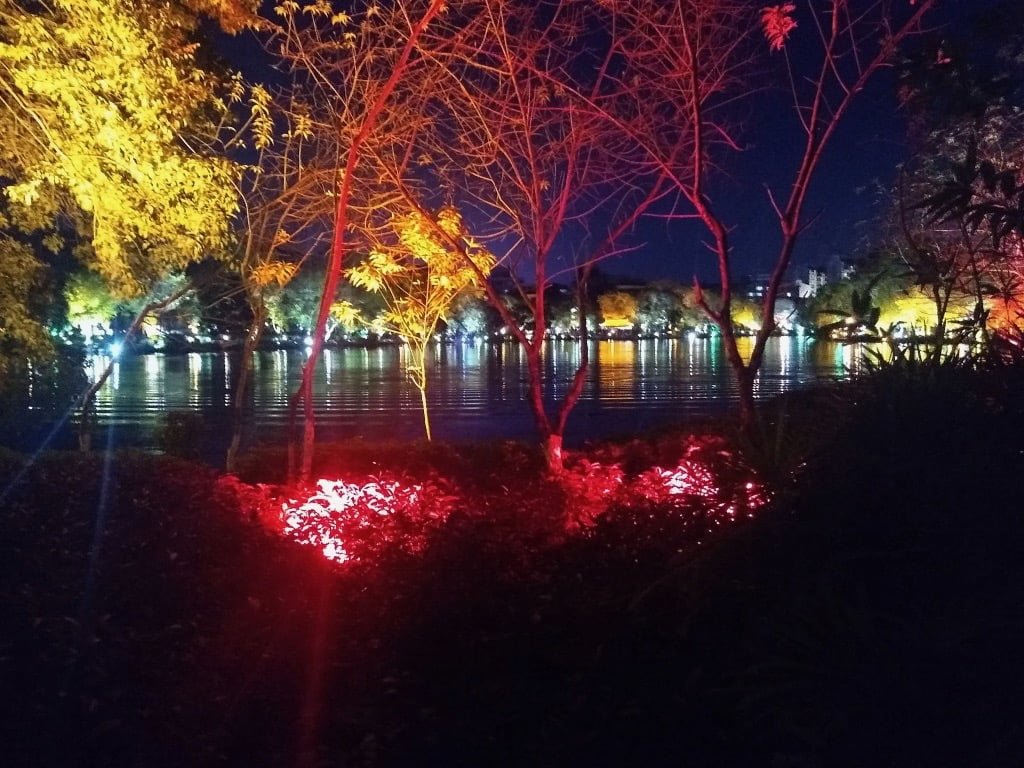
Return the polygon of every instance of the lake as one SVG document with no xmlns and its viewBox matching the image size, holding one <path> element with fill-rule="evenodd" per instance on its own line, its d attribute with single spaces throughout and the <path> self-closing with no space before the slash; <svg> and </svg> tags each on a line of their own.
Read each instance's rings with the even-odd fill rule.
<svg viewBox="0 0 1024 768">
<path fill-rule="evenodd" d="M 582 399 L 570 418 L 566 444 L 578 445 L 585 440 L 628 435 L 723 413 L 736 401 L 737 389 L 718 340 L 690 339 L 591 341 L 592 365 Z M 150 447 L 163 415 L 171 411 L 190 411 L 203 415 L 204 456 L 213 461 L 222 456 L 230 436 L 231 389 L 239 358 L 237 353 L 194 353 L 183 355 L 147 355 L 122 359 L 97 397 L 98 421 L 94 445 L 103 445 L 107 428 L 121 445 Z M 436 440 L 532 439 L 535 431 L 528 405 L 525 357 L 518 345 L 478 342 L 436 346 L 429 370 L 428 401 Z M 400 347 L 326 349 L 314 386 L 318 442 L 353 438 L 410 440 L 422 437 L 419 394 L 405 377 L 406 351 Z M 756 393 L 760 399 L 825 378 L 843 378 L 859 365 L 859 348 L 795 337 L 770 339 Z M 244 442 L 278 442 L 286 437 L 289 398 L 297 386 L 306 355 L 301 349 L 257 354 Z M 547 398 L 564 393 L 575 369 L 580 349 L 573 341 L 552 341 L 545 348 L 545 364 L 551 387 Z M 97 357 L 91 361 L 94 376 L 108 361 Z"/>
</svg>

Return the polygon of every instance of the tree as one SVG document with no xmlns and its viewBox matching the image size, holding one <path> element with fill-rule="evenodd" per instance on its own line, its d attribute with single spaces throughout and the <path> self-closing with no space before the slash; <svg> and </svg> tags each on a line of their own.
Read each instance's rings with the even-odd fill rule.
<svg viewBox="0 0 1024 768">
<path fill-rule="evenodd" d="M 618 124 L 636 111 L 633 91 L 619 79 L 614 11 L 604 5 L 569 2 L 547 4 L 486 0 L 447 17 L 425 32 L 421 47 L 426 65 L 404 84 L 403 103 L 420 105 L 413 111 L 430 117 L 400 151 L 378 157 L 382 171 L 412 210 L 428 211 L 439 194 L 473 224 L 474 235 L 496 255 L 511 281 L 514 294 L 531 315 L 525 323 L 516 317 L 506 294 L 484 282 L 488 298 L 510 334 L 524 349 L 527 364 L 530 406 L 550 471 L 557 474 L 562 469 L 562 444 L 568 418 L 581 394 L 589 363 L 586 324 L 587 284 L 595 263 L 627 250 L 624 239 L 642 215 L 666 195 L 666 179 Z M 556 383 L 546 380 L 542 359 L 546 333 L 551 327 L 551 289 L 561 281 L 568 282 L 576 297 L 580 363 L 552 407 L 547 400 Z M 407 172 L 410 157 L 417 166 L 415 172 Z"/>
<path fill-rule="evenodd" d="M 312 332 L 311 324 L 315 318 L 322 292 L 325 272 L 322 266 L 318 267 L 307 259 L 290 279 L 273 290 L 264 292 L 266 311 L 266 318 L 276 333 L 294 336 L 310 337 Z"/>
<path fill-rule="evenodd" d="M 426 440 L 432 440 L 427 400 L 427 348 L 434 337 L 440 322 L 447 318 L 457 299 L 478 289 L 481 274 L 484 280 L 494 266 L 494 257 L 467 238 L 459 213 L 452 208 L 443 208 L 430 223 L 417 213 L 390 217 L 387 228 L 377 231 L 373 248 L 365 260 L 350 269 L 350 279 L 353 285 L 381 295 L 385 310 L 374 322 L 403 339 L 409 347 L 410 361 L 406 366 L 407 374 L 420 394 Z M 453 250 L 435 234 L 438 229 L 466 244 L 471 263 L 464 262 L 461 251 Z"/>
<path fill-rule="evenodd" d="M 638 300 L 637 315 L 642 333 L 666 334 L 676 332 L 683 317 L 683 294 L 679 286 L 669 283 L 655 283 L 641 292 Z"/>
<path fill-rule="evenodd" d="M 997 308 L 1003 328 L 1016 322 L 1021 288 L 1024 195 L 1019 171 L 1024 162 L 1024 136 L 1018 115 L 1024 104 L 1024 36 L 1020 31 L 1024 12 L 1019 3 L 1001 2 L 977 14 L 969 25 L 932 35 L 902 67 L 899 95 L 909 117 L 909 139 L 914 152 L 904 171 L 899 197 L 900 232 L 909 263 L 921 286 L 933 296 L 940 335 L 946 331 L 947 305 L 971 298 L 972 307 L 966 313 L 974 329 L 957 322 L 957 336 L 971 329 L 988 337 L 988 311 Z"/>
<path fill-rule="evenodd" d="M 626 328 L 632 331 L 638 320 L 638 303 L 636 297 L 629 293 L 622 291 L 612 291 L 598 296 L 598 303 L 602 326 L 608 329 Z"/>
<path fill-rule="evenodd" d="M 622 49 L 624 79 L 657 88 L 661 97 L 636 101 L 648 107 L 634 128 L 635 138 L 668 169 L 679 195 L 709 235 L 721 283 L 721 298 L 714 304 L 696 283 L 696 300 L 720 329 L 727 359 L 739 382 L 741 423 L 752 428 L 755 414 L 754 385 L 768 340 L 775 329 L 774 305 L 799 238 L 809 225 L 805 211 L 809 190 L 824 154 L 856 97 L 880 69 L 890 64 L 902 41 L 915 32 L 938 0 L 919 0 L 904 12 L 891 9 L 889 4 L 829 0 L 821 12 L 816 2 L 790 2 L 762 9 L 760 20 L 770 51 L 781 55 L 785 66 L 781 76 L 790 84 L 795 121 L 801 135 L 802 149 L 784 198 L 778 199 L 769 186 L 768 200 L 778 221 L 780 241 L 760 310 L 761 319 L 748 360 L 741 355 L 734 330 L 733 253 L 729 230 L 707 184 L 719 151 L 738 149 L 737 141 L 710 109 L 709 93 L 735 97 L 740 69 L 726 64 L 745 61 L 743 57 L 723 55 L 745 45 L 744 35 L 733 30 L 753 29 L 749 2 L 698 2 L 691 0 L 659 3 L 638 0 L 616 4 L 616 8 L 633 19 L 632 34 Z M 679 152 L 678 137 L 684 126 L 695 134 L 685 153 Z M 817 63 L 804 74 L 800 61 L 808 60 L 814 44 L 818 46 Z M 789 45 L 801 45 L 801 56 L 790 59 Z"/>
<path fill-rule="evenodd" d="M 0 13 L 0 111 L 7 135 L 0 153 L 0 176 L 10 180 L 3 191 L 19 215 L 14 223 L 23 231 L 40 230 L 61 216 L 76 223 L 88 246 L 79 250 L 119 298 L 146 296 L 157 282 L 227 244 L 231 218 L 237 207 L 237 166 L 216 152 L 227 111 L 217 92 L 218 82 L 194 65 L 195 44 L 189 39 L 196 20 L 186 8 L 169 3 L 140 4 L 127 0 L 57 0 L 49 5 L 1 0 Z M 89 404 L 98 386 L 92 386 L 82 398 L 81 445 L 88 445 Z M 246 7 L 245 2 L 204 3 L 227 19 Z M 161 307 L 167 299 L 155 296 L 146 303 Z"/>
<path fill-rule="evenodd" d="M 73 273 L 68 279 L 65 285 L 65 296 L 69 324 L 78 329 L 87 341 L 92 337 L 106 334 L 110 329 L 110 325 L 119 308 L 119 301 L 112 295 L 103 279 L 94 272 L 86 270 Z"/>
<path fill-rule="evenodd" d="M 303 370 L 301 383 L 292 400 L 292 421 L 298 404 L 303 403 L 302 455 L 298 457 L 294 440 L 290 440 L 290 473 L 308 481 L 311 472 L 315 437 L 315 418 L 312 399 L 313 376 L 323 348 L 325 330 L 334 305 L 349 244 L 350 205 L 358 189 L 365 149 L 377 141 L 389 142 L 389 131 L 404 132 L 402 118 L 408 114 L 394 108 L 393 97 L 397 86 L 419 60 L 420 37 L 447 5 L 443 0 L 378 5 L 374 2 L 358 3 L 337 12 L 324 0 L 301 3 L 290 0 L 274 7 L 284 22 L 275 39 L 275 52 L 286 62 L 307 92 L 310 118 L 324 139 L 313 162 L 328 177 L 327 193 L 312 201 L 304 215 L 322 221 L 331 235 L 326 276 L 313 327 L 311 353 Z"/>
<path fill-rule="evenodd" d="M 29 246 L 10 237 L 0 235 L 0 383 L 12 380 L 13 365 L 18 361 L 46 359 L 53 354 L 52 341 L 47 330 L 32 310 L 27 298 L 39 289 L 44 266 L 34 257 Z"/>
<path fill-rule="evenodd" d="M 500 318 L 483 297 L 482 291 L 477 294 L 464 294 L 456 299 L 447 322 L 449 333 L 469 338 L 486 338 L 496 333 L 500 328 Z"/>
<path fill-rule="evenodd" d="M 842 319 L 831 323 L 819 326 L 818 332 L 827 338 L 834 331 L 842 329 L 848 339 L 866 331 L 877 334 L 881 310 L 874 302 L 873 289 L 884 273 L 878 273 L 863 289 L 853 288 L 850 293 L 849 308 L 844 309 L 828 308 L 819 310 L 819 314 L 836 316 Z"/>
<path fill-rule="evenodd" d="M 16 445 L 42 423 L 62 423 L 86 383 L 81 350 L 59 342 L 52 333 L 62 312 L 59 292 L 44 262 L 37 258 L 30 244 L 8 234 L 0 234 L 0 423 L 4 424 L 3 439 Z"/>
<path fill-rule="evenodd" d="M 59 0 L 46 6 L 4 0 L 0 5 L 0 107 L 8 134 L 0 158 L 3 175 L 15 181 L 4 189 L 9 198 L 47 218 L 70 206 L 84 214 L 94 266 L 117 293 L 128 297 L 145 293 L 152 281 L 183 267 L 226 241 L 230 220 L 237 207 L 234 164 L 205 150 L 209 135 L 193 129 L 205 127 L 201 109 L 215 109 L 214 84 L 196 67 L 187 18 L 168 5 L 156 4 L 141 9 L 129 0 Z"/>
</svg>

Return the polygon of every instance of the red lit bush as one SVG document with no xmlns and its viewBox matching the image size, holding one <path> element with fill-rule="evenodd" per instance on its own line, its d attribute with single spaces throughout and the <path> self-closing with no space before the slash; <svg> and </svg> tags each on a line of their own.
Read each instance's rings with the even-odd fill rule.
<svg viewBox="0 0 1024 768">
<path fill-rule="evenodd" d="M 413 484 L 393 479 L 376 479 L 361 484 L 322 479 L 317 482 L 317 491 L 304 498 L 290 499 L 282 504 L 280 516 L 284 534 L 300 542 L 319 547 L 327 558 L 339 563 L 351 560 L 363 560 L 393 548 L 408 552 L 421 552 L 430 532 L 445 522 L 453 507 L 455 499 L 437 484 L 429 482 Z"/>
</svg>

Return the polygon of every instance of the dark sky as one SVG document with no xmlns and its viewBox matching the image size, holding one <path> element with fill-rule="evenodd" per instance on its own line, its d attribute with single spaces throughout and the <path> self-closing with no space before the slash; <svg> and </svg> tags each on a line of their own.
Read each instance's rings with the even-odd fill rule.
<svg viewBox="0 0 1024 768">
<path fill-rule="evenodd" d="M 833 255 L 850 256 L 871 232 L 880 210 L 878 189 L 895 183 L 898 165 L 906 158 L 904 119 L 897 105 L 894 74 L 883 70 L 858 97 L 826 151 L 809 196 L 804 217 L 816 219 L 798 242 L 790 275 L 803 276 L 809 266 L 825 266 Z M 767 272 L 773 263 L 780 243 L 777 223 L 764 187 L 770 184 L 777 200 L 786 198 L 804 144 L 788 90 L 768 88 L 750 99 L 744 108 L 740 134 L 747 148 L 730 159 L 724 176 L 717 178 L 711 187 L 713 200 L 730 230 L 736 275 L 754 275 Z M 649 222 L 639 232 L 647 244 L 642 250 L 606 264 L 608 272 L 648 279 L 663 277 L 688 282 L 696 275 L 706 282 L 718 282 L 715 259 L 705 246 L 706 232 L 696 223 Z M 955 34 L 967 27 L 974 16 L 998 4 L 1002 0 L 949 0 L 931 17 L 930 34 Z"/>
<path fill-rule="evenodd" d="M 833 139 L 816 176 L 805 211 L 807 218 L 816 218 L 812 226 L 800 239 L 794 259 L 794 267 L 803 273 L 809 265 L 825 264 L 833 254 L 849 254 L 866 230 L 878 200 L 877 186 L 890 183 L 904 155 L 902 118 L 899 114 L 890 76 L 862 94 Z M 780 241 L 777 221 L 765 187 L 769 184 L 777 200 L 785 201 L 803 148 L 801 129 L 785 93 L 766 93 L 753 97 L 748 105 L 748 129 L 740 131 L 747 149 L 726 159 L 724 173 L 715 178 L 710 187 L 712 200 L 730 231 L 736 275 L 764 273 L 774 261 Z M 689 282 L 695 274 L 705 281 L 718 282 L 714 256 L 705 248 L 706 230 L 696 222 L 648 222 L 640 233 L 648 243 L 643 251 L 607 265 L 608 271 L 626 273 L 644 278 L 664 277 Z"/>
<path fill-rule="evenodd" d="M 878 208 L 878 189 L 893 184 L 898 166 L 905 158 L 903 117 L 898 110 L 892 71 L 882 71 L 860 94 L 828 147 L 805 208 L 805 217 L 816 217 L 812 227 L 802 235 L 793 258 L 792 276 L 803 276 L 810 265 L 825 265 L 835 255 L 850 256 L 870 233 Z M 785 200 L 803 147 L 801 131 L 787 90 L 772 87 L 772 78 L 766 77 L 767 87 L 750 97 L 736 114 L 745 151 L 726 158 L 725 173 L 718 176 L 710 187 L 717 210 L 731 230 L 735 275 L 753 275 L 768 272 L 779 247 L 778 227 L 764 187 L 770 185 L 778 199 Z M 708 283 L 718 282 L 713 256 L 705 246 L 706 232 L 698 223 L 650 219 L 639 225 L 634 239 L 643 246 L 623 258 L 609 260 L 603 267 L 613 274 L 646 280 L 667 278 L 689 283 L 695 274 Z M 945 0 L 931 18 L 930 28 L 937 35 L 965 28 L 975 15 L 1006 0 Z M 256 39 L 243 35 L 228 42 L 223 51 L 229 60 L 257 78 L 267 80 L 266 60 Z"/>
</svg>

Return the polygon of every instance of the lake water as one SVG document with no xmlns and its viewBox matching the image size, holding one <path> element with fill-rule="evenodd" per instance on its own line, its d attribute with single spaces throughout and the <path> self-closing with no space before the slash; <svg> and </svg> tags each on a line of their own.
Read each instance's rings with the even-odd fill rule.
<svg viewBox="0 0 1024 768">
<path fill-rule="evenodd" d="M 679 340 L 610 341 L 591 342 L 592 364 L 583 397 L 570 418 L 566 443 L 574 446 L 588 439 L 627 435 L 725 412 L 736 401 L 736 386 L 718 341 L 694 338 Z M 222 455 L 230 436 L 231 389 L 239 358 L 237 353 L 195 353 L 184 355 L 149 355 L 122 359 L 97 397 L 98 416 L 96 445 L 103 445 L 102 436 L 111 428 L 119 445 L 150 446 L 164 413 L 188 410 L 203 415 L 204 453 L 211 459 Z M 436 347 L 429 371 L 428 401 L 436 440 L 531 439 L 535 433 L 528 404 L 525 357 L 517 345 L 476 342 Z M 406 351 L 396 346 L 326 350 L 314 384 L 318 442 L 352 438 L 409 440 L 422 437 L 419 394 L 405 377 Z M 824 378 L 843 377 L 858 366 L 858 348 L 785 336 L 770 340 L 757 386 L 757 396 L 763 398 Z M 245 435 L 245 443 L 282 441 L 286 436 L 289 396 L 295 391 L 306 354 L 295 350 L 257 354 Z M 549 401 L 565 392 L 575 369 L 580 349 L 574 342 L 553 342 L 546 347 L 545 362 L 550 386 Z M 94 359 L 94 370 L 101 371 L 106 359 Z"/>
</svg>

